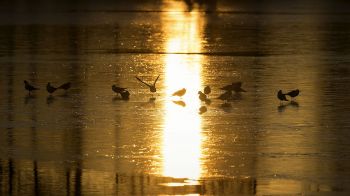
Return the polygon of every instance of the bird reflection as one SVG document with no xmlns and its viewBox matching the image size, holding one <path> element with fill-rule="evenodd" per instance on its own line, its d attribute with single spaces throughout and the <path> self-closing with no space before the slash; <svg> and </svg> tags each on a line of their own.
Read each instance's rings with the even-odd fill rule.
<svg viewBox="0 0 350 196">
<path fill-rule="evenodd" d="M 150 97 L 148 102 L 150 103 L 154 103 L 156 99 L 155 97 L 151 97 L 151 99 Z"/>
<path fill-rule="evenodd" d="M 32 100 L 36 98 L 37 97 L 31 94 L 28 94 L 25 96 L 24 103 L 27 104 Z"/>
<path fill-rule="evenodd" d="M 299 107 L 299 103 L 296 101 L 292 101 L 291 100 L 290 105 L 294 107 Z"/>
<path fill-rule="evenodd" d="M 180 100 L 176 101 L 171 101 L 174 103 L 180 106 L 185 107 L 186 107 L 186 103 L 183 101 Z"/>
<path fill-rule="evenodd" d="M 46 101 L 47 105 L 48 105 L 52 104 L 55 100 L 55 97 L 50 94 L 51 95 L 47 96 Z"/>
</svg>

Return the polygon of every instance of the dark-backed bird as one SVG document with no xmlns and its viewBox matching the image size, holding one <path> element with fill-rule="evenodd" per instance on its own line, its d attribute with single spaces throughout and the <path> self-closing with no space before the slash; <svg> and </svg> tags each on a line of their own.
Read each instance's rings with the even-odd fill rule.
<svg viewBox="0 0 350 196">
<path fill-rule="evenodd" d="M 203 92 L 199 91 L 198 90 L 199 98 L 201 101 L 206 101 L 207 99 L 206 93 L 205 95 Z"/>
<path fill-rule="evenodd" d="M 230 85 L 227 85 L 219 89 L 222 89 L 220 90 L 231 91 L 235 91 L 236 93 L 245 92 L 247 91 L 243 89 L 242 88 L 242 82 L 234 82 Z"/>
<path fill-rule="evenodd" d="M 125 91 L 126 91 L 127 88 L 117 87 L 116 85 L 112 85 L 112 90 L 117 93 L 121 93 Z"/>
<path fill-rule="evenodd" d="M 50 94 L 54 93 L 57 89 L 57 88 L 51 85 L 50 82 L 48 82 L 46 88 L 47 92 L 51 93 Z"/>
<path fill-rule="evenodd" d="M 172 96 L 177 96 L 181 97 L 186 93 L 186 89 L 184 88 L 181 89 L 173 93 Z"/>
<path fill-rule="evenodd" d="M 286 94 L 284 94 L 283 95 L 282 90 L 279 90 L 277 94 L 277 98 L 279 99 L 281 104 L 284 102 L 282 101 L 288 101 L 287 97 L 286 99 Z"/>
<path fill-rule="evenodd" d="M 211 89 L 210 86 L 206 86 L 204 89 L 204 94 L 209 95 L 211 93 Z"/>
<path fill-rule="evenodd" d="M 136 76 L 136 79 L 145 85 L 149 87 L 150 91 L 150 92 L 155 93 L 156 91 L 156 83 L 160 75 L 158 75 L 158 76 L 154 82 L 152 83 L 154 84 L 149 84 L 143 81 L 139 78 Z"/>
<path fill-rule="evenodd" d="M 69 82 L 65 83 L 60 86 L 56 88 L 58 89 L 62 89 L 66 91 L 71 87 L 71 83 Z"/>
<path fill-rule="evenodd" d="M 293 99 L 294 99 L 294 97 L 298 96 L 300 91 L 298 90 L 300 89 L 295 89 L 297 90 L 293 90 L 285 94 L 288 95 Z"/>
<path fill-rule="evenodd" d="M 230 91 L 226 91 L 226 92 L 222 94 L 217 98 L 220 99 L 226 102 L 227 101 L 231 99 L 232 99 L 232 92 Z"/>
<path fill-rule="evenodd" d="M 38 90 L 40 89 L 38 88 L 37 88 L 28 83 L 26 80 L 24 80 L 25 88 L 26 91 L 27 89 L 30 95 L 31 91 Z"/>
<path fill-rule="evenodd" d="M 130 95 L 130 93 L 126 90 L 124 90 L 124 91 L 120 93 L 123 100 L 128 100 Z"/>
</svg>

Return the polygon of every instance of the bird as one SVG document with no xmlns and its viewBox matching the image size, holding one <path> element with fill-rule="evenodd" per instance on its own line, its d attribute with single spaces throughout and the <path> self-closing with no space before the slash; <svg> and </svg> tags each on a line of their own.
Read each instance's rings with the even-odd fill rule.
<svg viewBox="0 0 350 196">
<path fill-rule="evenodd" d="M 181 97 L 186 93 L 186 89 L 184 88 L 181 89 L 173 93 L 172 96 L 177 96 Z"/>
<path fill-rule="evenodd" d="M 242 84 L 242 82 L 232 82 L 232 84 L 231 85 L 227 85 L 219 89 L 222 89 L 220 90 L 231 91 L 235 91 L 236 93 L 245 92 L 247 91 L 241 88 Z"/>
<path fill-rule="evenodd" d="M 203 113 L 207 112 L 207 107 L 205 106 L 201 106 L 199 109 L 199 114 L 203 114 Z"/>
<path fill-rule="evenodd" d="M 202 101 L 206 101 L 207 99 L 207 95 L 200 91 L 198 91 L 200 101 L 201 100 Z"/>
<path fill-rule="evenodd" d="M 120 94 L 125 91 L 126 91 L 127 88 L 117 87 L 116 85 L 112 85 L 112 90 L 117 93 L 121 93 Z"/>
<path fill-rule="evenodd" d="M 126 91 L 124 91 L 120 93 L 123 100 L 128 100 L 130 95 L 130 93 L 129 92 L 125 90 Z"/>
<path fill-rule="evenodd" d="M 66 91 L 71 87 L 71 83 L 69 82 L 65 83 L 60 86 L 56 88 L 58 89 L 62 89 Z"/>
<path fill-rule="evenodd" d="M 138 80 L 145 85 L 149 87 L 150 91 L 150 92 L 155 93 L 157 91 L 156 88 L 156 83 L 160 75 L 158 75 L 158 76 L 154 82 L 153 84 L 149 84 L 143 81 L 139 78 L 136 76 L 137 81 Z"/>
<path fill-rule="evenodd" d="M 286 98 L 286 94 L 284 94 L 283 95 L 282 90 L 279 90 L 277 94 L 277 98 L 280 100 L 281 106 L 283 103 L 283 101 L 290 101 Z"/>
<path fill-rule="evenodd" d="M 225 103 L 232 98 L 232 92 L 230 91 L 226 91 L 226 92 L 222 94 L 217 98 L 223 100 L 225 101 Z"/>
<path fill-rule="evenodd" d="M 186 105 L 187 104 L 183 101 L 179 100 L 180 101 L 171 101 L 174 103 L 180 106 L 185 107 Z"/>
<path fill-rule="evenodd" d="M 54 93 L 57 89 L 57 88 L 51 85 L 50 82 L 48 82 L 46 88 L 46 89 L 50 94 Z"/>
<path fill-rule="evenodd" d="M 293 90 L 285 94 L 285 95 L 289 95 L 293 100 L 294 98 L 294 97 L 298 96 L 300 91 L 298 90 L 300 89 L 295 89 L 297 90 Z"/>
<path fill-rule="evenodd" d="M 204 89 L 204 94 L 209 95 L 211 93 L 211 89 L 210 86 L 206 86 Z"/>
<path fill-rule="evenodd" d="M 40 89 L 38 88 L 37 88 L 28 83 L 26 80 L 24 80 L 25 88 L 26 91 L 27 89 L 30 95 L 31 91 L 38 90 Z"/>
</svg>

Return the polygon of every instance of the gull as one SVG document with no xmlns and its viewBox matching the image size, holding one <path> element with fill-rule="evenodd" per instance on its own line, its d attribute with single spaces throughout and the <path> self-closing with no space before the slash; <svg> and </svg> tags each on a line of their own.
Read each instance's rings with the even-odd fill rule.
<svg viewBox="0 0 350 196">
<path fill-rule="evenodd" d="M 71 83 L 69 82 L 65 83 L 60 86 L 56 88 L 58 89 L 62 89 L 66 91 L 71 87 Z"/>
<path fill-rule="evenodd" d="M 37 88 L 28 83 L 25 79 L 24 82 L 26 91 L 27 89 L 30 95 L 31 91 L 38 90 L 40 89 L 38 88 Z"/>
<path fill-rule="evenodd" d="M 204 94 L 209 95 L 211 93 L 211 89 L 210 86 L 206 86 L 204 89 Z"/>
<path fill-rule="evenodd" d="M 199 98 L 201 101 L 206 101 L 207 99 L 206 93 L 205 95 L 203 92 L 199 91 L 198 90 Z"/>
<path fill-rule="evenodd" d="M 184 88 L 181 89 L 173 93 L 172 96 L 177 96 L 181 97 L 186 93 L 186 89 Z"/>
<path fill-rule="evenodd" d="M 139 78 L 136 76 L 137 81 L 138 80 L 145 85 L 149 87 L 150 91 L 150 92 L 155 93 L 156 91 L 156 86 L 155 86 L 158 79 L 160 75 L 158 75 L 158 76 L 154 82 L 153 84 L 149 84 L 143 81 Z"/>
<path fill-rule="evenodd" d="M 242 82 L 234 82 L 230 85 L 227 85 L 219 89 L 222 89 L 220 90 L 231 91 L 235 91 L 236 93 L 245 92 L 247 91 L 241 88 L 242 84 Z"/>
<path fill-rule="evenodd" d="M 57 89 L 57 88 L 51 85 L 50 82 L 48 82 L 46 88 L 46 89 L 50 94 L 50 95 L 56 91 Z"/>
<path fill-rule="evenodd" d="M 293 90 L 285 94 L 285 95 L 289 95 L 292 99 L 293 101 L 294 97 L 298 96 L 300 91 L 298 90 L 300 89 L 295 89 L 297 90 Z"/>
<path fill-rule="evenodd" d="M 287 97 L 286 99 L 286 94 L 283 94 L 281 89 L 280 91 L 279 89 L 277 96 L 277 97 L 280 101 L 281 106 L 283 103 L 283 101 L 288 101 Z"/>
<path fill-rule="evenodd" d="M 112 90 L 117 93 L 121 93 L 120 94 L 125 91 L 126 91 L 127 88 L 117 87 L 116 85 L 112 85 Z"/>
</svg>

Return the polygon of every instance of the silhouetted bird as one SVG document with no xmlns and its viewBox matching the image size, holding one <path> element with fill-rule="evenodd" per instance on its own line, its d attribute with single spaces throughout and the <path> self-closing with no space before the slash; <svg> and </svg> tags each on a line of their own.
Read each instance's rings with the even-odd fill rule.
<svg viewBox="0 0 350 196">
<path fill-rule="evenodd" d="M 206 86 L 204 89 L 204 94 L 209 95 L 211 93 L 211 89 L 210 86 Z"/>
<path fill-rule="evenodd" d="M 207 98 L 206 94 L 205 94 L 200 91 L 198 91 L 200 101 L 201 100 L 202 101 L 206 101 L 207 99 Z"/>
<path fill-rule="evenodd" d="M 127 88 L 117 87 L 116 85 L 112 85 L 112 90 L 117 93 L 121 93 L 120 94 L 125 91 L 126 91 Z"/>
<path fill-rule="evenodd" d="M 277 96 L 277 97 L 280 101 L 281 105 L 283 102 L 284 101 L 288 101 L 287 97 L 286 99 L 286 94 L 283 94 L 281 89 L 280 91 L 279 89 Z"/>
<path fill-rule="evenodd" d="M 155 86 L 158 79 L 160 75 L 158 75 L 158 76 L 154 82 L 153 84 L 147 84 L 147 83 L 143 81 L 139 78 L 136 76 L 136 79 L 140 81 L 142 83 L 149 87 L 150 91 L 150 92 L 155 93 L 156 91 L 156 86 Z"/>
<path fill-rule="evenodd" d="M 129 92 L 125 90 L 126 91 L 124 91 L 120 93 L 123 100 L 128 100 L 130 95 L 130 93 Z"/>
<path fill-rule="evenodd" d="M 186 89 L 185 88 L 181 88 L 183 89 L 177 91 L 172 94 L 172 96 L 177 96 L 181 97 L 186 93 Z"/>
<path fill-rule="evenodd" d="M 51 94 L 57 90 L 57 88 L 51 85 L 50 82 L 48 82 L 46 88 L 47 91 Z"/>
<path fill-rule="evenodd" d="M 199 114 L 203 114 L 203 113 L 207 112 L 207 107 L 205 106 L 201 106 L 199 109 Z"/>
<path fill-rule="evenodd" d="M 71 87 L 71 83 L 69 82 L 65 83 L 60 86 L 56 88 L 58 89 L 62 89 L 66 91 Z"/>
<path fill-rule="evenodd" d="M 26 91 L 27 89 L 30 95 L 31 91 L 38 90 L 40 89 L 38 88 L 37 88 L 28 83 L 25 79 L 24 82 Z"/>
<path fill-rule="evenodd" d="M 298 90 L 300 89 L 295 89 L 297 90 L 293 90 L 285 94 L 285 95 L 289 95 L 293 100 L 294 98 L 294 97 L 298 96 L 300 91 Z"/>
<path fill-rule="evenodd" d="M 222 100 L 226 101 L 225 102 L 231 99 L 232 97 L 232 92 L 230 91 L 226 91 L 226 92 L 222 94 L 217 98 Z"/>
<path fill-rule="evenodd" d="M 230 85 L 227 85 L 219 89 L 222 89 L 220 90 L 231 91 L 235 91 L 236 93 L 245 92 L 247 91 L 241 88 L 242 84 L 242 82 L 234 82 Z"/>
</svg>

